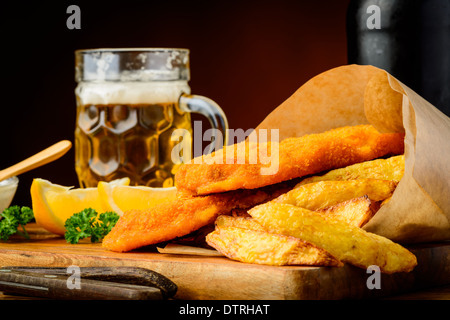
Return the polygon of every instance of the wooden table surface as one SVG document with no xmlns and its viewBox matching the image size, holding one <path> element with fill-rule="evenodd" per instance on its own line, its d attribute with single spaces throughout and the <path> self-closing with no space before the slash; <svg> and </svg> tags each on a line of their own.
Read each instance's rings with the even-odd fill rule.
<svg viewBox="0 0 450 320">
<path fill-rule="evenodd" d="M 75 245 L 64 245 L 65 241 L 47 233 L 38 228 L 29 230 L 33 241 L 21 239 L 11 240 L 0 245 L 0 265 L 45 266 L 50 264 L 54 266 L 64 266 L 68 263 L 83 266 L 104 266 L 97 264 L 101 262 L 113 266 L 120 266 L 124 263 L 134 263 L 136 267 L 147 267 L 162 274 L 170 266 L 171 278 L 179 287 L 180 295 L 175 296 L 176 299 L 192 298 L 198 300 L 219 298 L 227 300 L 230 295 L 217 296 L 217 291 L 201 292 L 209 289 L 211 281 L 235 281 L 235 273 L 239 270 L 240 278 L 244 278 L 243 283 L 248 285 L 243 276 L 251 270 L 250 282 L 254 282 L 260 278 L 266 282 L 263 287 L 265 292 L 271 291 L 271 285 L 276 285 L 276 281 L 287 286 L 293 280 L 306 280 L 310 278 L 290 278 L 286 276 L 294 272 L 302 273 L 294 268 L 277 268 L 278 273 L 268 267 L 243 264 L 220 257 L 217 261 L 213 258 L 192 257 L 180 258 L 180 256 L 151 254 L 144 252 L 139 252 L 126 255 L 127 262 L 120 254 L 103 251 L 100 245 L 92 245 L 88 243 Z M 400 282 L 388 282 L 396 277 L 385 278 L 387 282 L 383 282 L 386 291 L 386 285 L 408 285 L 409 278 L 414 279 L 435 279 L 426 289 L 415 289 L 411 287 L 408 293 L 396 294 L 395 290 L 383 295 L 365 296 L 371 299 L 394 300 L 450 300 L 450 286 L 448 277 L 450 270 L 450 246 L 446 243 L 444 246 L 419 248 L 414 252 L 422 263 L 419 272 L 405 278 L 399 277 Z M 335 283 L 341 276 L 354 276 L 359 274 L 355 268 L 348 268 L 344 267 L 340 269 L 331 269 L 319 275 L 332 279 L 331 284 Z M 37 300 L 41 298 L 11 295 L 0 292 L 0 300 Z M 255 300 L 262 299 L 283 299 L 281 295 L 259 295 L 254 292 Z M 195 288 L 198 292 L 193 295 L 191 286 L 197 283 L 191 279 L 196 277 L 202 280 L 202 284 Z M 338 293 L 346 288 L 339 289 L 339 286 L 334 286 L 335 293 L 331 299 L 342 299 Z M 211 278 L 205 283 L 204 274 L 208 272 L 213 273 L 217 271 L 219 274 Z M 291 296 L 295 299 L 307 299 L 315 295 L 305 295 Z M 203 269 L 196 269 L 189 273 L 189 267 L 196 266 L 203 263 Z M 364 299 L 357 295 L 353 295 L 343 299 Z M 318 299 L 326 300 L 330 295 L 317 295 Z M 221 278 L 222 272 L 229 273 L 231 278 Z M 273 281 L 267 281 L 271 276 L 267 274 L 269 268 L 273 274 Z M 328 282 L 319 282 L 319 286 L 326 286 Z M 313 276 L 315 270 L 309 269 Z M 344 285 L 349 282 L 338 282 Z M 151 260 L 146 259 L 155 259 L 156 263 Z M 283 283 L 279 279 L 285 279 Z M 226 268 L 220 272 L 221 268 Z M 243 292 L 248 294 L 253 292 Z"/>
<path fill-rule="evenodd" d="M 411 292 L 406 294 L 394 295 L 395 296 L 381 298 L 380 300 L 450 300 L 450 284 L 445 286 L 437 287 L 419 291 L 415 292 Z M 0 292 L 0 300 L 49 300 L 44 298 L 32 297 L 13 295 L 4 294 L 3 292 Z"/>
</svg>

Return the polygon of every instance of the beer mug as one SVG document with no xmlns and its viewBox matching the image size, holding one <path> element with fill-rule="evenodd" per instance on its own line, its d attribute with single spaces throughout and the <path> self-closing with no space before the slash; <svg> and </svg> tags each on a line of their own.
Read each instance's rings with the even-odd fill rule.
<svg viewBox="0 0 450 320">
<path fill-rule="evenodd" d="M 192 133 L 191 112 L 200 113 L 208 119 L 213 129 L 217 129 L 225 137 L 228 126 L 226 117 L 221 108 L 213 101 L 202 96 L 192 95 L 188 83 L 190 79 L 189 58 L 189 49 L 137 48 L 135 49 L 104 49 L 76 50 L 75 55 L 76 62 L 75 75 L 77 85 L 75 92 L 77 103 L 75 138 L 75 168 L 81 187 L 96 187 L 99 181 L 108 181 L 129 176 L 132 185 L 142 185 L 154 187 L 170 187 L 174 185 L 174 176 L 180 163 L 174 163 L 171 156 L 172 150 L 178 142 L 171 139 L 172 133 L 179 128 Z"/>
</svg>

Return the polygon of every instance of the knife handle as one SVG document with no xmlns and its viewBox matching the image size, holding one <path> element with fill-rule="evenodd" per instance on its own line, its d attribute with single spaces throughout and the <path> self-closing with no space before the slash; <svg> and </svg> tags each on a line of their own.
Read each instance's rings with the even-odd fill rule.
<svg viewBox="0 0 450 320">
<path fill-rule="evenodd" d="M 90 300 L 160 300 L 164 298 L 159 288 L 137 285 L 85 279 L 80 279 L 79 288 L 69 289 L 68 280 L 69 276 L 23 272 L 3 269 L 0 273 L 0 291 L 17 294 L 55 299 Z"/>
<path fill-rule="evenodd" d="M 178 288 L 175 283 L 161 274 L 149 269 L 137 267 L 120 266 L 118 267 L 79 267 L 80 271 L 80 275 L 82 279 L 108 281 L 120 283 L 132 284 L 155 287 L 160 289 L 165 299 L 175 296 Z M 63 275 L 67 275 L 67 267 L 45 267 L 13 266 L 2 267 L 9 270 L 44 274 Z"/>
</svg>

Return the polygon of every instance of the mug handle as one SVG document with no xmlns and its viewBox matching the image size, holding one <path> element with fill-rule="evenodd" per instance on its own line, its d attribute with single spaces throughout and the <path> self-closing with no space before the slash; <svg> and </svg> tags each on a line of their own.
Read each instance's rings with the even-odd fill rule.
<svg viewBox="0 0 450 320">
<path fill-rule="evenodd" d="M 214 139 L 214 143 L 211 143 L 208 151 L 207 152 L 208 154 L 215 150 L 219 150 L 220 149 L 228 144 L 228 122 L 226 117 L 223 111 L 217 103 L 210 99 L 206 97 L 198 95 L 194 95 L 183 93 L 179 99 L 179 107 L 182 111 L 201 114 L 207 118 L 212 128 L 217 130 L 211 130 L 215 135 L 218 129 L 222 135 L 221 139 L 218 139 L 217 136 L 213 135 Z"/>
</svg>

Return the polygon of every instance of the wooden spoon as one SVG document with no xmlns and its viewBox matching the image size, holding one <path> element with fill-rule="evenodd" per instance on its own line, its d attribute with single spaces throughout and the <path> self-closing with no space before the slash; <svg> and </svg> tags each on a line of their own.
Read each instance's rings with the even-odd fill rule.
<svg viewBox="0 0 450 320">
<path fill-rule="evenodd" d="M 0 171 L 0 181 L 23 173 L 44 165 L 57 159 L 64 155 L 71 147 L 72 143 L 68 140 L 64 140 L 57 143 L 22 161 L 10 167 Z"/>
</svg>

